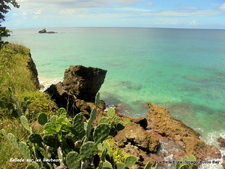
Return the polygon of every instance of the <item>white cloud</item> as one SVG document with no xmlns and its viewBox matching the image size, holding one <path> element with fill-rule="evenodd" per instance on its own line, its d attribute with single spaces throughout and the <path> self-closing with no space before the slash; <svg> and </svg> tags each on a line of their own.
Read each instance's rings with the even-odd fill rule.
<svg viewBox="0 0 225 169">
<path fill-rule="evenodd" d="M 188 24 L 191 25 L 199 25 L 201 24 L 197 21 L 199 20 L 193 20 Z"/>
<path fill-rule="evenodd" d="M 40 15 L 42 10 L 38 9 L 34 11 L 33 14 L 38 15 Z"/>
<path fill-rule="evenodd" d="M 144 0 L 17 0 L 17 2 L 22 6 L 20 7 L 24 6 L 28 7 L 29 6 L 44 6 L 42 7 L 49 6 L 57 6 L 63 8 L 67 7 L 80 8 L 103 8 L 112 7 L 116 4 L 127 5 L 132 5 L 136 2 L 146 1 Z"/>
<path fill-rule="evenodd" d="M 221 10 L 225 10 L 225 3 L 223 3 L 220 7 Z"/>
</svg>

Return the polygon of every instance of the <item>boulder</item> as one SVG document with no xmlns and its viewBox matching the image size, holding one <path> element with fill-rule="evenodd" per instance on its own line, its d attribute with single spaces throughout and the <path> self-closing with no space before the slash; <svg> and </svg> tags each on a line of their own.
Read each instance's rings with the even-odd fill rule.
<svg viewBox="0 0 225 169">
<path fill-rule="evenodd" d="M 39 33 L 46 33 L 47 32 L 46 29 L 43 29 L 38 32 Z"/>
<path fill-rule="evenodd" d="M 65 71 L 64 80 L 63 82 L 60 82 L 56 84 L 51 85 L 45 92 L 49 94 L 59 107 L 63 107 L 68 110 L 69 115 L 73 116 L 74 115 L 80 112 L 84 112 L 84 113 L 87 117 L 91 110 L 91 106 L 87 103 L 90 102 L 94 102 L 95 98 L 95 96 L 99 90 L 104 81 L 105 75 L 106 75 L 106 71 L 98 68 L 86 67 L 79 65 L 77 66 L 70 66 L 70 68 Z"/>
<path fill-rule="evenodd" d="M 90 67 L 85 67 L 81 65 L 77 65 L 79 66 L 71 66 L 65 71 L 64 75 L 63 88 L 67 91 L 69 95 L 72 95 L 79 99 L 87 101 L 92 101 L 92 103 L 95 99 L 95 97 L 101 86 L 104 82 L 105 76 L 107 71 L 102 69 Z"/>
<path fill-rule="evenodd" d="M 150 157 L 149 155 L 157 152 L 160 146 L 160 143 L 158 139 L 153 135 L 149 133 L 139 124 L 134 122 L 129 122 L 131 123 L 127 124 L 123 130 L 117 132 L 116 136 L 114 136 L 114 140 L 115 140 L 117 146 L 127 153 L 136 157 L 137 157 L 137 163 L 140 169 L 145 167 L 143 166 L 150 162 L 153 164 L 155 164 L 157 160 L 157 159 Z M 135 122 L 139 122 L 140 119 L 139 119 Z"/>
<path fill-rule="evenodd" d="M 159 141 L 155 136 L 150 134 L 143 129 L 140 125 L 133 122 L 132 122 L 128 124 L 127 124 L 123 130 L 119 131 L 115 137 L 114 136 L 115 140 L 119 146 L 120 147 L 124 147 L 129 143 L 134 146 L 135 146 L 144 151 L 148 153 L 153 152 L 157 152 L 158 149 L 160 145 Z"/>
<path fill-rule="evenodd" d="M 187 156 L 188 155 L 193 155 L 199 160 L 205 160 L 208 158 L 221 158 L 221 154 L 219 150 L 214 146 L 207 145 L 206 143 L 199 139 L 200 135 L 200 134 L 195 131 L 191 128 L 186 125 L 179 120 L 176 119 L 171 116 L 166 108 L 152 104 L 153 103 L 147 102 L 149 108 L 147 112 L 148 120 L 149 127 L 157 133 L 164 137 L 166 137 L 169 139 L 173 140 L 183 148 Z"/>
<path fill-rule="evenodd" d="M 47 29 L 43 29 L 38 32 L 39 33 L 46 33 L 53 34 L 51 33 L 56 33 L 58 32 L 50 31 L 45 30 Z"/>
</svg>

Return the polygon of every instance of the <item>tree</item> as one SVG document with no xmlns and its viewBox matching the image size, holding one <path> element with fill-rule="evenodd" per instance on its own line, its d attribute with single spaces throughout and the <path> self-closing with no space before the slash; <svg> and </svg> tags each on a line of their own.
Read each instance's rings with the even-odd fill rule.
<svg viewBox="0 0 225 169">
<path fill-rule="evenodd" d="M 0 23 L 3 21 L 5 21 L 5 14 L 9 12 L 10 9 L 11 11 L 10 5 L 12 5 L 17 8 L 19 8 L 19 4 L 15 1 L 17 0 L 0 0 Z M 1 40 L 1 36 L 5 36 L 9 34 L 8 33 L 11 31 L 7 29 L 4 28 L 6 27 L 1 27 L 1 24 L 0 25 L 0 48 L 1 50 L 4 46 L 4 45 L 8 43 L 9 42 L 5 42 Z"/>
<path fill-rule="evenodd" d="M 3 21 L 5 21 L 5 14 L 9 12 L 10 9 L 11 11 L 10 4 L 17 8 L 19 8 L 19 4 L 15 1 L 17 0 L 0 0 L 0 23 Z"/>
</svg>

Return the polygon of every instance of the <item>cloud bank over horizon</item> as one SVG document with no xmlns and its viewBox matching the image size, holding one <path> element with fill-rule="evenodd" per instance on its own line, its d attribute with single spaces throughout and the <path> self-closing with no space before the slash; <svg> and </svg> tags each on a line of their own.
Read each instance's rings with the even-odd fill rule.
<svg viewBox="0 0 225 169">
<path fill-rule="evenodd" d="M 12 9 L 6 16 L 6 21 L 1 24 L 10 28 L 43 27 L 143 27 L 188 28 L 225 29 L 225 3 L 220 0 L 207 0 L 203 1 L 199 0 L 191 0 L 187 2 L 171 0 L 172 1 L 153 0 L 81 0 L 16 0 L 20 5 L 19 9 L 12 8 Z"/>
</svg>

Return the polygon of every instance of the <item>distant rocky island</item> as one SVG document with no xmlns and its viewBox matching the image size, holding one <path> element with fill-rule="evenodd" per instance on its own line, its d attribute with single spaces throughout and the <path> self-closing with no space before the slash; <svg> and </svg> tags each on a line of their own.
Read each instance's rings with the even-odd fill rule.
<svg viewBox="0 0 225 169">
<path fill-rule="evenodd" d="M 45 30 L 47 29 L 43 29 L 38 32 L 39 33 L 48 33 L 51 34 L 56 33 L 58 32 L 50 31 Z"/>
</svg>

